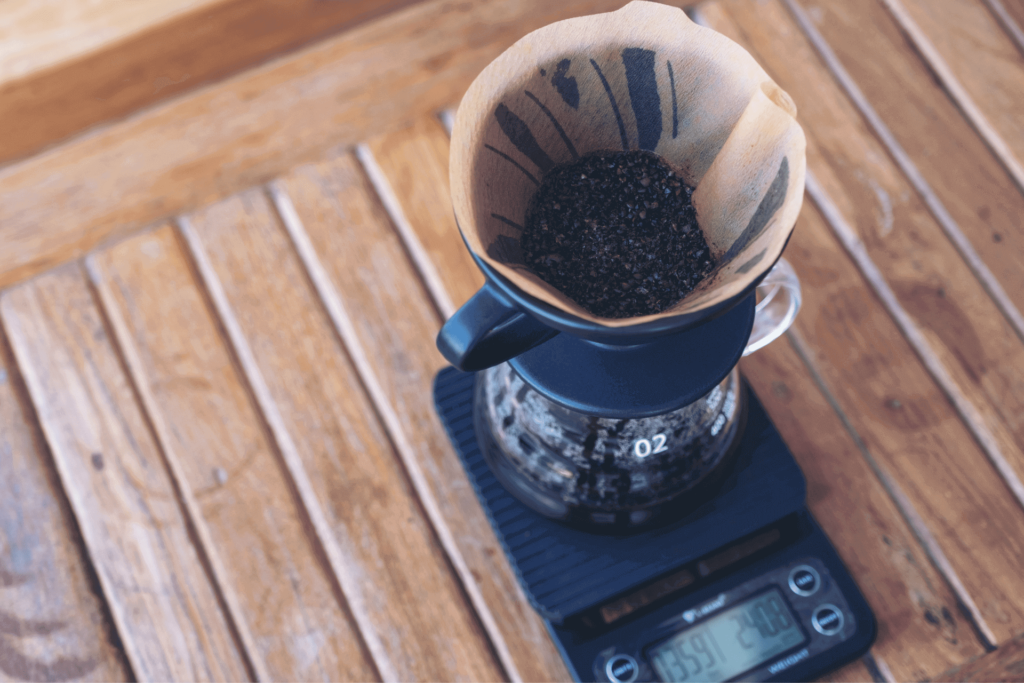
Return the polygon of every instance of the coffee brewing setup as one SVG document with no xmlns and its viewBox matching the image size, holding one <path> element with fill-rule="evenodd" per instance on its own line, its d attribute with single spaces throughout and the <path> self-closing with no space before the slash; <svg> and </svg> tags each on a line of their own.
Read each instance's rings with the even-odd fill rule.
<svg viewBox="0 0 1024 683">
<path fill-rule="evenodd" d="M 616 12 L 568 20 L 539 29 L 519 41 L 481 72 L 459 107 L 452 135 L 451 195 L 461 233 L 487 283 L 441 328 L 437 346 L 452 365 L 435 379 L 435 405 L 524 591 L 543 619 L 576 681 L 653 681 L 802 680 L 820 676 L 865 653 L 875 637 L 876 621 L 848 571 L 805 505 L 806 485 L 800 469 L 737 368 L 739 359 L 781 336 L 799 310 L 798 277 L 781 257 L 801 207 L 805 174 L 805 142 L 792 101 L 740 46 L 693 22 L 679 9 L 636 1 Z M 623 318 L 600 318 L 533 273 L 524 260 L 521 240 L 531 200 L 547 172 L 593 152 L 645 150 L 666 161 L 692 189 L 698 224 L 716 263 L 714 269 L 678 302 L 659 312 Z"/>
</svg>

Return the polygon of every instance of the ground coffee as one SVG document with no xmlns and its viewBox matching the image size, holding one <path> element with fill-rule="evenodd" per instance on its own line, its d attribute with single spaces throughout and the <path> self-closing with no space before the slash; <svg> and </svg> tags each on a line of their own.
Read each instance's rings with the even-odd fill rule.
<svg viewBox="0 0 1024 683">
<path fill-rule="evenodd" d="M 595 315 L 610 318 L 624 318 L 662 312 L 690 292 L 714 267 L 714 261 L 698 225 L 691 199 L 692 191 L 658 155 L 640 150 L 626 152 L 602 152 L 587 155 L 572 163 L 556 167 L 546 174 L 529 207 L 521 243 L 526 263 L 537 275 Z"/>
</svg>

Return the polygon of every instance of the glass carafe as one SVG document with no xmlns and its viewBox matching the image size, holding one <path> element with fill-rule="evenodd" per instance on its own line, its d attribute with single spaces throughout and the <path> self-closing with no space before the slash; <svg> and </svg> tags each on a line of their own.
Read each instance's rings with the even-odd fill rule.
<svg viewBox="0 0 1024 683">
<path fill-rule="evenodd" d="M 700 399 L 672 411 L 650 417 L 630 418 L 599 417 L 568 408 L 544 396 L 521 377 L 507 361 L 477 373 L 474 401 L 475 427 L 485 459 L 506 489 L 529 507 L 543 515 L 577 525 L 613 532 L 651 524 L 678 514 L 708 498 L 729 466 L 745 417 L 745 394 L 737 367 Z M 781 260 L 759 287 L 754 327 L 744 355 L 759 349 L 783 333 L 794 318 L 800 303 L 799 284 L 789 264 Z"/>
</svg>

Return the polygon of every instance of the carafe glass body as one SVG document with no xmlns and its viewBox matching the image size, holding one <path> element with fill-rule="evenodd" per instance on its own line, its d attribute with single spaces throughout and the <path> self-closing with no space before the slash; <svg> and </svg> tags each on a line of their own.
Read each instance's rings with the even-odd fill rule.
<svg viewBox="0 0 1024 683">
<path fill-rule="evenodd" d="M 502 363 L 477 374 L 474 404 L 474 417 L 480 444 L 488 464 L 505 487 L 521 501 L 542 515 L 583 526 L 612 531 L 651 524 L 671 513 L 703 501 L 730 460 L 729 456 L 741 430 L 746 398 L 736 368 L 703 397 L 679 409 L 653 417 L 619 418 L 597 417 L 569 409 L 543 396 L 518 375 L 509 363 Z"/>
</svg>

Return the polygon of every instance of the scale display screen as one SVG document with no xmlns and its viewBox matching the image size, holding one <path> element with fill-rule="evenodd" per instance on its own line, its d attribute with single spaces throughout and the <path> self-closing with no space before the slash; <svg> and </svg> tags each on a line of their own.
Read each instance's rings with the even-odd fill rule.
<svg viewBox="0 0 1024 683">
<path fill-rule="evenodd" d="M 767 661 L 805 641 L 806 636 L 786 604 L 778 588 L 773 588 L 747 600 L 671 637 L 648 651 L 648 657 L 660 680 L 667 682 L 705 681 L 715 683 L 726 681 Z"/>
</svg>

